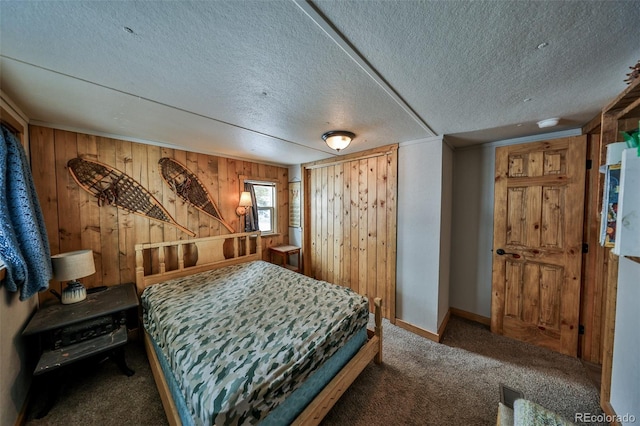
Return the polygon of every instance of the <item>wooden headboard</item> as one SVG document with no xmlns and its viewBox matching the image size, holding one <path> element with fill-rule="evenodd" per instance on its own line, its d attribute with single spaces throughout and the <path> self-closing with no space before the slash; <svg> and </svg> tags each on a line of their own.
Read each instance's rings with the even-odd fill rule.
<svg viewBox="0 0 640 426">
<path fill-rule="evenodd" d="M 136 283 L 138 294 L 142 293 L 147 286 L 167 280 L 239 263 L 262 259 L 261 232 L 249 232 L 215 236 L 203 238 L 165 242 L 139 244 L 135 245 L 136 259 Z"/>
</svg>

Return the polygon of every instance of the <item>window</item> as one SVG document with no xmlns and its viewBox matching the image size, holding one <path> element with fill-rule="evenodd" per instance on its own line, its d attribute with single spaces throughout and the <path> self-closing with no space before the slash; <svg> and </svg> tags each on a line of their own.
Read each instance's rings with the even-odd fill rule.
<svg viewBox="0 0 640 426">
<path fill-rule="evenodd" d="M 253 183 L 257 206 L 259 230 L 264 233 L 274 233 L 276 229 L 276 198 L 275 183 Z"/>
<path fill-rule="evenodd" d="M 258 229 L 264 234 L 273 234 L 278 232 L 278 228 L 277 219 L 278 215 L 277 206 L 277 196 L 278 190 L 276 181 L 265 180 L 258 178 L 254 178 L 241 175 L 240 179 L 241 187 L 241 191 L 248 191 L 252 193 L 254 204 L 252 211 L 245 216 L 245 230 L 248 231 Z"/>
</svg>

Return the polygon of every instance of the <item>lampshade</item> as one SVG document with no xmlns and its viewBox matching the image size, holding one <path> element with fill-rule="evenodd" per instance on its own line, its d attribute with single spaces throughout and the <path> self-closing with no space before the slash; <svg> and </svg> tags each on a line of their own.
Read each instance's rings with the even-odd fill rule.
<svg viewBox="0 0 640 426">
<path fill-rule="evenodd" d="M 241 193 L 239 204 L 240 207 L 251 207 L 252 205 L 252 201 L 250 192 L 245 191 Z"/>
<path fill-rule="evenodd" d="M 236 209 L 236 214 L 240 216 L 242 216 L 246 214 L 247 213 L 247 209 L 252 206 L 252 200 L 250 192 L 243 191 L 241 194 L 239 204 L 237 208 Z"/>
<path fill-rule="evenodd" d="M 351 132 L 345 131 L 330 131 L 323 134 L 322 138 L 327 144 L 331 148 L 337 151 L 339 151 L 347 147 L 355 136 L 355 134 Z"/>
<path fill-rule="evenodd" d="M 95 273 L 95 265 L 92 250 L 79 250 L 70 252 L 58 254 L 51 257 L 54 279 L 58 281 L 63 281 L 74 280 L 91 275 Z"/>
</svg>

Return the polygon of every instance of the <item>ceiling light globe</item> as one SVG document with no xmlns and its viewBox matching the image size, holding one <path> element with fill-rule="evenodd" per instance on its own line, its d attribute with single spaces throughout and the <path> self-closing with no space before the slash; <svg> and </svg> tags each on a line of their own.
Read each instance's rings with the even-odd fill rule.
<svg viewBox="0 0 640 426">
<path fill-rule="evenodd" d="M 348 147 L 352 140 L 356 135 L 352 133 L 347 131 L 330 131 L 322 135 L 322 139 L 326 142 L 329 147 L 337 151 L 339 151 Z"/>
</svg>

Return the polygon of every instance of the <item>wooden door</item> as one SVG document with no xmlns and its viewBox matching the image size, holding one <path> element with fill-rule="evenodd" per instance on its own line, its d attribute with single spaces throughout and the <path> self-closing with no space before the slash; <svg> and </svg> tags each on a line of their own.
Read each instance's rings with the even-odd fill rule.
<svg viewBox="0 0 640 426">
<path fill-rule="evenodd" d="M 586 168 L 586 136 L 574 137 L 496 148 L 496 159 L 491 331 L 548 348 L 572 356 L 577 356 L 581 273 L 584 188 Z"/>
</svg>

